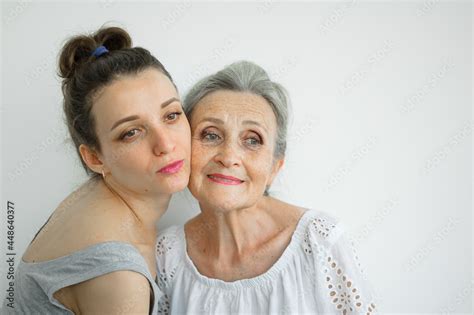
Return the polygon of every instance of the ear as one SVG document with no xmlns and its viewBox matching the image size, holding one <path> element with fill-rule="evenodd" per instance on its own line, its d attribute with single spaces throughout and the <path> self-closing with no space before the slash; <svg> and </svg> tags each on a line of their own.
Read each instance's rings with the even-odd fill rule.
<svg viewBox="0 0 474 315">
<path fill-rule="evenodd" d="M 268 182 L 267 185 L 270 186 L 277 175 L 283 166 L 285 161 L 285 159 L 284 158 L 280 158 L 275 160 L 272 166 L 271 174 Z"/>
<path fill-rule="evenodd" d="M 79 147 L 79 151 L 82 158 L 86 165 L 93 171 L 97 173 L 101 174 L 104 168 L 104 165 L 97 153 L 97 152 L 86 145 L 82 144 Z"/>
</svg>

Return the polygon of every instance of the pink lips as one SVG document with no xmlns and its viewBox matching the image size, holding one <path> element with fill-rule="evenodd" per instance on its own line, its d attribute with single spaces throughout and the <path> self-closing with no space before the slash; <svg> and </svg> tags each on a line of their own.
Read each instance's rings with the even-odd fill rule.
<svg viewBox="0 0 474 315">
<path fill-rule="evenodd" d="M 243 181 L 237 178 L 231 176 L 227 176 L 222 174 L 210 174 L 206 176 L 211 180 L 211 181 L 222 184 L 227 185 L 238 185 L 243 183 Z"/>
<path fill-rule="evenodd" d="M 181 169 L 184 164 L 184 160 L 180 160 L 169 164 L 158 171 L 159 173 L 168 174 L 172 174 L 176 173 Z"/>
</svg>

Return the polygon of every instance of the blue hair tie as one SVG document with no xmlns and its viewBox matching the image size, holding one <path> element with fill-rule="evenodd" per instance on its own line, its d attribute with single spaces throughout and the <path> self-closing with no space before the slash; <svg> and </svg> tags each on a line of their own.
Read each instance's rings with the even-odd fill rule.
<svg viewBox="0 0 474 315">
<path fill-rule="evenodd" d="M 109 51 L 105 46 L 101 45 L 102 46 L 98 46 L 92 53 L 92 56 L 98 57 L 105 53 L 109 52 Z"/>
</svg>

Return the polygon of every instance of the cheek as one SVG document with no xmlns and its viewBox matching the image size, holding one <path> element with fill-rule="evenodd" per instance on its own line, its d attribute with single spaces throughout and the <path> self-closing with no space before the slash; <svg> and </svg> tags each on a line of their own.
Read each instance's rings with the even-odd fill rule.
<svg viewBox="0 0 474 315">
<path fill-rule="evenodd" d="M 177 130 L 176 137 L 175 136 L 176 142 L 179 145 L 182 150 L 189 154 L 191 150 L 191 134 L 189 125 L 186 120 L 184 120 Z"/>
<path fill-rule="evenodd" d="M 118 172 L 123 173 L 129 173 L 133 172 L 146 170 L 148 163 L 147 155 L 148 153 L 144 152 L 140 146 L 135 146 L 133 150 L 134 151 L 124 152 L 119 151 L 114 157 L 114 166 Z"/>
<path fill-rule="evenodd" d="M 150 154 L 149 147 L 144 139 L 142 139 L 134 142 L 104 146 L 103 150 L 105 159 L 104 163 L 105 162 L 109 168 L 115 169 L 116 172 L 125 173 L 131 170 L 139 169 L 143 169 L 147 167 L 147 163 Z"/>
<path fill-rule="evenodd" d="M 255 181 L 260 182 L 266 182 L 270 178 L 272 170 L 273 162 L 273 155 L 269 152 L 261 152 L 258 154 L 254 154 L 253 156 L 246 158 L 247 164 L 247 171 L 251 174 L 249 174 Z"/>
<path fill-rule="evenodd" d="M 197 141 L 193 141 L 192 143 L 191 158 L 191 163 L 192 173 L 196 174 L 197 173 L 203 168 L 208 160 L 209 152 L 209 150 L 205 148 Z"/>
</svg>

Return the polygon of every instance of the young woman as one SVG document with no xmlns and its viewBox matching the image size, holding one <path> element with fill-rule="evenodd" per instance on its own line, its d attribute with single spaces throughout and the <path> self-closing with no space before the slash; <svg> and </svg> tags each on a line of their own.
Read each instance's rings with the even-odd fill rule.
<svg viewBox="0 0 474 315">
<path fill-rule="evenodd" d="M 157 274 L 155 257 L 156 223 L 167 208 L 171 195 L 187 187 L 190 170 L 190 128 L 182 109 L 177 90 L 170 75 L 161 63 L 145 49 L 132 46 L 131 37 L 122 28 L 111 27 L 101 29 L 89 36 L 75 36 L 67 42 L 60 53 L 59 66 L 64 98 L 64 109 L 70 134 L 90 179 L 61 203 L 29 245 L 16 271 L 14 305 L 4 305 L 1 313 L 30 314 L 69 314 L 74 313 L 115 314 L 124 313 L 142 314 L 157 313 L 157 302 L 162 295 L 155 282 Z"/>
</svg>

